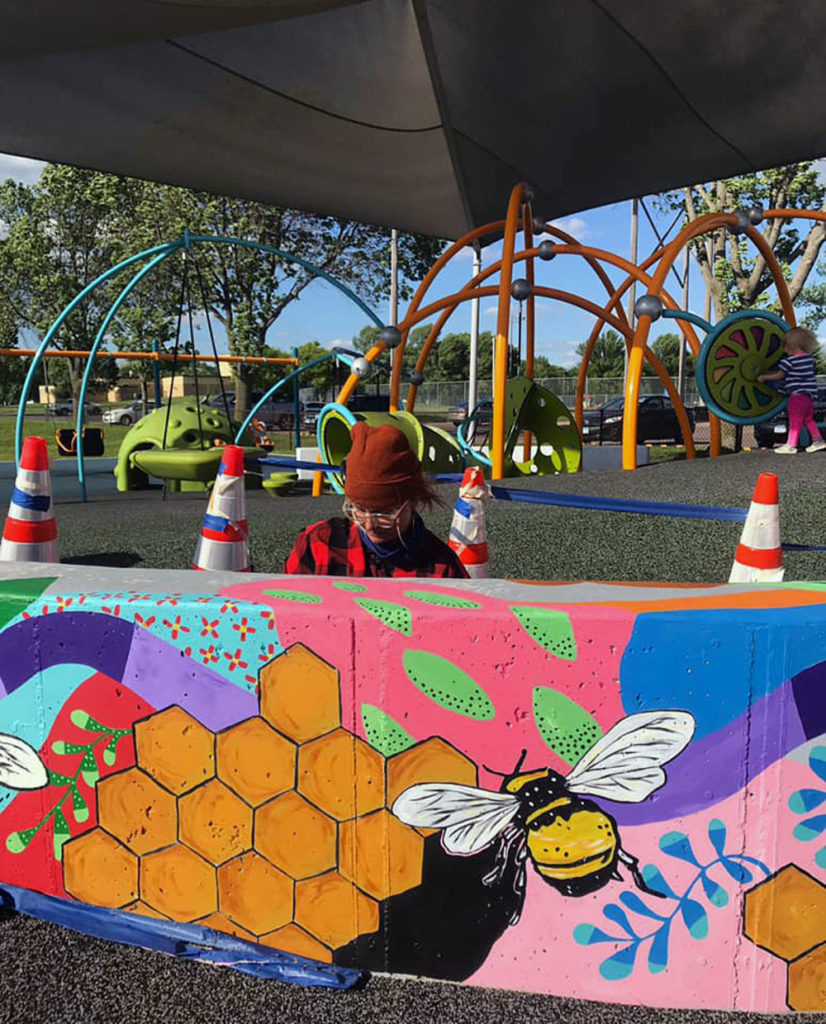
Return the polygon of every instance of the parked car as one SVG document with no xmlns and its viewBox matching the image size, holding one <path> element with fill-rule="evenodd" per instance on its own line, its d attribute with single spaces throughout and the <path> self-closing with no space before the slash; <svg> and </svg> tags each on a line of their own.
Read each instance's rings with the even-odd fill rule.
<svg viewBox="0 0 826 1024">
<path fill-rule="evenodd" d="M 48 415 L 74 417 L 75 404 L 73 399 L 67 400 L 61 400 L 45 405 L 45 413 Z M 98 415 L 102 412 L 100 405 L 90 402 L 86 402 L 84 407 L 86 415 Z"/>
<path fill-rule="evenodd" d="M 669 440 L 681 445 L 683 439 L 676 412 L 670 399 L 663 395 L 650 395 L 640 398 L 638 406 L 637 441 L 642 442 L 656 440 Z M 624 397 L 616 397 L 598 409 L 588 410 L 583 413 L 582 437 L 584 441 L 620 441 L 622 436 L 622 426 L 624 407 Z M 694 412 L 688 408 L 687 413 L 692 432 L 695 426 Z"/>
<path fill-rule="evenodd" d="M 319 401 L 308 401 L 303 403 L 303 407 L 302 426 L 310 430 L 315 430 L 319 414 L 326 403 Z"/>
<path fill-rule="evenodd" d="M 468 402 L 463 402 L 450 407 L 447 412 L 447 418 L 453 425 L 458 427 L 467 417 L 468 413 Z"/>
<path fill-rule="evenodd" d="M 255 419 L 264 425 L 264 430 L 289 430 L 293 428 L 294 418 L 294 405 L 293 400 L 279 402 L 267 401 L 256 411 Z M 236 396 L 234 392 L 223 395 L 219 393 L 207 396 L 202 401 L 202 405 L 221 410 L 228 408 L 231 416 L 238 420 L 243 418 L 236 414 Z M 249 397 L 250 409 L 262 398 L 262 392 L 252 392 Z"/>
<path fill-rule="evenodd" d="M 130 403 L 110 408 L 105 411 L 102 416 L 102 423 L 109 424 L 132 425 L 144 415 L 144 411 L 143 404 L 139 399 Z"/>
<path fill-rule="evenodd" d="M 755 440 L 758 447 L 773 447 L 777 445 L 786 443 L 788 434 L 788 418 L 786 408 L 772 417 L 754 426 Z M 814 412 L 816 422 L 822 433 L 826 438 L 826 387 L 819 387 L 817 393 Z M 808 433 L 804 428 L 800 442 L 801 446 L 809 443 Z"/>
<path fill-rule="evenodd" d="M 382 412 L 389 412 L 389 395 L 385 394 L 365 393 L 353 395 L 346 403 L 348 408 L 353 412 L 371 411 Z"/>
</svg>

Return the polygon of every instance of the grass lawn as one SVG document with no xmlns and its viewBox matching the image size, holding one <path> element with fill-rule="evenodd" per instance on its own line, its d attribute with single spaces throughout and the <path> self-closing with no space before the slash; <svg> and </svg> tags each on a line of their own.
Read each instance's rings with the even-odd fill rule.
<svg viewBox="0 0 826 1024">
<path fill-rule="evenodd" d="M 47 440 L 50 456 L 55 459 L 64 457 L 59 455 L 55 439 L 57 430 L 65 428 L 74 429 L 74 421 L 67 417 L 58 417 L 33 414 L 28 411 L 24 421 L 24 436 L 41 436 Z M 11 408 L 4 408 L 0 414 L 0 461 L 13 461 L 16 414 Z M 87 426 L 103 429 L 105 457 L 117 457 L 121 441 L 131 428 L 129 426 L 101 424 L 99 418 L 95 417 Z M 287 432 L 271 432 L 270 436 L 274 443 L 276 452 L 294 452 L 293 435 Z M 313 447 L 316 443 L 315 434 L 304 434 L 302 438 L 302 445 Z"/>
</svg>

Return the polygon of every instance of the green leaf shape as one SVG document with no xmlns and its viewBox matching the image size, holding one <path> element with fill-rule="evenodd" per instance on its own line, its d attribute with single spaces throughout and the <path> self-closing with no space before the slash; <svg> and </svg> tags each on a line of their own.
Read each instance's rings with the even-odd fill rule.
<svg viewBox="0 0 826 1024">
<path fill-rule="evenodd" d="M 334 588 L 346 591 L 359 592 L 365 592 L 368 587 L 362 584 L 348 581 L 336 581 L 332 584 Z"/>
<path fill-rule="evenodd" d="M 593 717 L 579 705 L 563 694 L 549 687 L 537 686 L 533 692 L 533 713 L 537 728 L 547 746 L 568 764 L 573 765 L 587 752 L 602 735 L 602 729 Z"/>
<path fill-rule="evenodd" d="M 409 609 L 394 602 L 367 598 L 355 598 L 355 603 L 365 611 L 379 620 L 384 625 L 408 637 L 412 636 L 412 617 Z"/>
<path fill-rule="evenodd" d="M 495 716 L 495 709 L 488 696 L 471 677 L 456 665 L 439 655 L 417 650 L 406 650 L 403 656 L 403 666 L 409 678 L 427 697 L 446 709 L 476 720 L 492 720 Z"/>
<path fill-rule="evenodd" d="M 408 733 L 388 714 L 375 706 L 365 703 L 361 707 L 362 722 L 368 743 L 385 757 L 388 758 L 407 749 L 416 743 L 415 738 Z"/>
<path fill-rule="evenodd" d="M 56 577 L 40 578 L 35 578 L 0 581 L 0 629 L 25 609 L 45 591 L 49 585 L 55 582 Z"/>
<path fill-rule="evenodd" d="M 510 610 L 514 613 L 522 626 L 532 639 L 551 654 L 562 659 L 572 661 L 577 659 L 577 648 L 569 615 L 564 612 L 546 608 L 526 606 L 510 606 Z"/>
<path fill-rule="evenodd" d="M 103 725 L 82 709 L 76 709 L 71 712 L 70 717 L 71 721 L 78 727 L 88 731 L 104 733 L 110 732 L 109 727 Z"/>
<path fill-rule="evenodd" d="M 76 786 L 72 787 L 72 807 L 74 820 L 79 823 L 85 822 L 89 816 L 89 811 L 87 803 L 78 790 Z"/>
<path fill-rule="evenodd" d="M 6 847 L 10 852 L 15 854 L 23 852 L 37 833 L 38 829 L 34 828 L 23 830 L 10 833 L 6 840 Z"/>
<path fill-rule="evenodd" d="M 87 746 L 70 742 L 62 741 L 57 740 L 52 743 L 52 749 L 54 753 L 62 755 L 86 752 Z"/>
<path fill-rule="evenodd" d="M 469 599 L 457 597 L 452 595 L 436 591 L 411 589 L 403 592 L 405 596 L 417 601 L 437 606 L 469 610 L 474 610 L 483 607 L 480 603 Z"/>
<path fill-rule="evenodd" d="M 62 846 L 70 837 L 70 831 L 67 821 L 60 808 L 57 808 L 54 815 L 53 849 L 55 859 L 59 861 L 62 859 Z"/>
<path fill-rule="evenodd" d="M 104 763 L 108 766 L 114 766 L 116 759 L 116 748 L 119 737 L 116 734 L 109 742 L 104 749 L 102 755 Z"/>
<path fill-rule="evenodd" d="M 300 591 L 281 589 L 263 590 L 263 594 L 292 602 L 310 604 L 321 604 L 323 599 L 319 596 Z"/>
<path fill-rule="evenodd" d="M 84 780 L 88 786 L 94 787 L 99 777 L 99 771 L 93 751 L 89 750 L 84 756 L 81 762 L 81 773 Z"/>
</svg>

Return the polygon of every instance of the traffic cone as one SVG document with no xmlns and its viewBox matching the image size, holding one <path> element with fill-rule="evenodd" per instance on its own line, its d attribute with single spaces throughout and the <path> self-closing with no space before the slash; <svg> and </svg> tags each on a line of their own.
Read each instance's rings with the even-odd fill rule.
<svg viewBox="0 0 826 1024">
<path fill-rule="evenodd" d="M 24 442 L 8 514 L 0 544 L 0 561 L 58 562 L 57 529 L 52 508 L 48 450 L 46 440 L 39 437 L 27 437 Z"/>
<path fill-rule="evenodd" d="M 477 467 L 470 467 L 465 470 L 454 512 L 447 545 L 456 553 L 471 578 L 487 578 L 488 548 L 486 538 L 484 501 L 489 492 L 481 469 Z"/>
<path fill-rule="evenodd" d="M 783 580 L 782 553 L 780 535 L 778 495 L 778 476 L 773 473 L 760 473 L 757 482 L 729 579 L 729 583 L 740 582 L 778 582 Z"/>
<path fill-rule="evenodd" d="M 192 564 L 194 570 L 225 570 L 245 572 L 251 571 L 251 567 L 245 506 L 244 475 L 244 453 L 242 448 L 234 445 L 226 445 L 223 450 L 221 465 L 211 493 Z"/>
</svg>

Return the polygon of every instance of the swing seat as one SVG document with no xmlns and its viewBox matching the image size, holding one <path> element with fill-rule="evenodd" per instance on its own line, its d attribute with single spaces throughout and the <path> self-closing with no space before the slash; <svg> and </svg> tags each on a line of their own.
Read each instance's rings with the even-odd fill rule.
<svg viewBox="0 0 826 1024">
<path fill-rule="evenodd" d="M 84 428 L 82 432 L 84 456 L 96 457 L 104 455 L 104 443 L 103 432 L 101 428 Z M 59 456 L 72 457 L 77 455 L 77 431 L 71 428 L 61 428 L 56 431 L 56 444 Z"/>
</svg>

